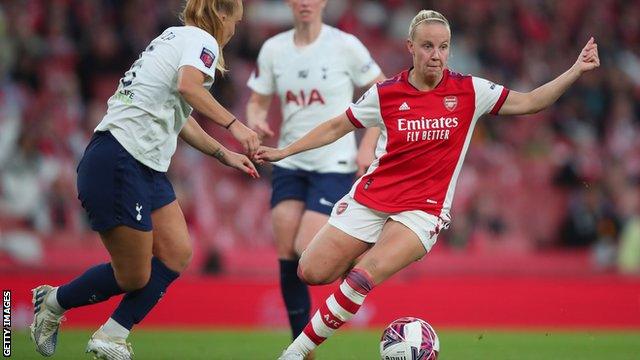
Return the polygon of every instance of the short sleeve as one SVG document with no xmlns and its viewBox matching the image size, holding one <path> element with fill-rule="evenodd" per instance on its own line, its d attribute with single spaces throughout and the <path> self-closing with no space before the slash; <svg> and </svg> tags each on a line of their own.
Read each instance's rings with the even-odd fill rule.
<svg viewBox="0 0 640 360">
<path fill-rule="evenodd" d="M 501 85 L 499 85 L 482 78 L 473 77 L 473 84 L 476 97 L 476 109 L 479 114 L 483 114 L 490 113 L 494 115 L 498 114 L 508 95 L 509 89 Z"/>
<path fill-rule="evenodd" d="M 275 91 L 275 83 L 273 73 L 273 63 L 271 47 L 271 42 L 267 41 L 262 47 L 258 56 L 256 67 L 247 82 L 247 86 L 257 93 L 265 95 L 272 95 Z"/>
<path fill-rule="evenodd" d="M 374 84 L 369 90 L 362 95 L 358 101 L 350 105 L 346 112 L 347 116 L 354 126 L 358 128 L 366 128 L 380 126 L 382 122 L 377 84 Z"/>
<path fill-rule="evenodd" d="M 193 66 L 214 80 L 215 76 L 216 67 L 219 55 L 219 47 L 217 42 L 214 37 L 195 29 L 195 30 L 187 33 L 185 37 L 185 44 L 183 48 L 182 55 L 178 67 L 178 69 L 186 65 Z"/>
<path fill-rule="evenodd" d="M 381 74 L 381 70 L 378 64 L 374 61 L 366 47 L 353 35 L 347 34 L 345 38 L 346 42 L 346 55 L 349 74 L 354 84 L 360 87 L 364 86 L 370 83 Z"/>
</svg>

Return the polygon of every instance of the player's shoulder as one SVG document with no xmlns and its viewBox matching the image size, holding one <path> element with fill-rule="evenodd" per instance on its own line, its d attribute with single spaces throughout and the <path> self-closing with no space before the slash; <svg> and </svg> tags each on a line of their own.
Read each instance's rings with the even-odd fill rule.
<svg viewBox="0 0 640 360">
<path fill-rule="evenodd" d="M 354 35 L 332 26 L 324 24 L 323 26 L 323 30 L 325 33 L 325 40 L 332 43 L 336 44 L 340 44 L 345 46 L 348 48 L 351 44 L 356 43 L 360 43 L 360 40 Z"/>
<path fill-rule="evenodd" d="M 445 92 L 454 91 L 468 91 L 473 89 L 474 85 L 473 76 L 469 74 L 465 74 L 447 69 L 446 70 L 446 80 L 445 85 L 443 89 Z"/>
<path fill-rule="evenodd" d="M 200 40 L 218 45 L 217 41 L 214 36 L 202 29 L 198 27 L 194 26 L 188 26 L 175 26 L 167 28 L 163 33 L 172 32 L 178 36 L 182 37 L 185 40 L 202 39 Z"/>
<path fill-rule="evenodd" d="M 262 48 L 271 50 L 272 49 L 277 49 L 285 46 L 291 42 L 293 38 L 293 29 L 281 32 L 269 38 L 263 43 Z"/>
<path fill-rule="evenodd" d="M 397 87 L 403 83 L 403 78 L 407 77 L 406 76 L 407 71 L 406 70 L 404 71 L 399 73 L 376 84 L 377 88 L 382 90 L 383 89 L 387 90 L 388 89 L 392 89 L 396 87 Z"/>
<path fill-rule="evenodd" d="M 473 78 L 473 76 L 469 74 L 465 74 L 447 69 L 448 75 L 449 80 L 456 82 L 461 82 L 468 81 Z"/>
</svg>

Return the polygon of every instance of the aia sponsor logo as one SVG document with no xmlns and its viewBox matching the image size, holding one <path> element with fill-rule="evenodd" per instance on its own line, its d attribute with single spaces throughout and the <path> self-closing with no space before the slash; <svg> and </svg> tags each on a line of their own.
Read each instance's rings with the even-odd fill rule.
<svg viewBox="0 0 640 360">
<path fill-rule="evenodd" d="M 458 104 L 458 100 L 456 96 L 446 96 L 445 98 L 444 96 L 443 103 L 444 105 L 447 110 L 452 111 L 456 109 Z"/>
<path fill-rule="evenodd" d="M 288 90 L 285 95 L 285 102 L 288 106 L 291 102 L 297 106 L 305 107 L 313 105 L 315 103 L 322 105 L 325 105 L 325 100 L 320 91 L 316 89 L 312 89 L 310 93 L 306 93 L 304 90 L 300 90 L 297 94 L 291 90 Z"/>
<path fill-rule="evenodd" d="M 339 203 L 336 209 L 336 213 L 337 215 L 341 215 L 348 207 L 348 203 L 344 202 L 340 202 L 342 203 Z"/>
</svg>

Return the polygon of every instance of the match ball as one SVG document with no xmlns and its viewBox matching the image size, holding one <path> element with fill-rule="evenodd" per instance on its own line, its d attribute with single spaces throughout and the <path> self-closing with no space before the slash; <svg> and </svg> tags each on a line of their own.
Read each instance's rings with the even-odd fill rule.
<svg viewBox="0 0 640 360">
<path fill-rule="evenodd" d="M 380 341 L 380 354 L 382 360 L 436 360 L 439 352 L 439 339 L 434 329 L 425 321 L 421 319 L 412 317 L 404 317 L 394 321 L 385 328 Z"/>
</svg>

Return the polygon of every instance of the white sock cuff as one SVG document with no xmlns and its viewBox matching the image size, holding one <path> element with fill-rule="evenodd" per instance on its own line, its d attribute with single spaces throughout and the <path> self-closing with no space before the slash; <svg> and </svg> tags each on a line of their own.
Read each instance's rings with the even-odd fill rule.
<svg viewBox="0 0 640 360">
<path fill-rule="evenodd" d="M 60 314 L 64 313 L 65 309 L 61 307 L 57 300 L 57 293 L 58 287 L 55 287 L 46 297 L 44 301 L 49 309 L 55 313 Z"/>
<path fill-rule="evenodd" d="M 116 321 L 111 318 L 109 318 L 106 322 L 101 328 L 104 333 L 110 337 L 115 338 L 120 338 L 125 339 L 129 336 L 130 330 L 124 327 Z"/>
<path fill-rule="evenodd" d="M 358 305 L 362 305 L 366 296 L 361 294 L 354 289 L 348 284 L 346 280 L 340 284 L 340 290 L 345 296 L 356 304 Z"/>
</svg>

